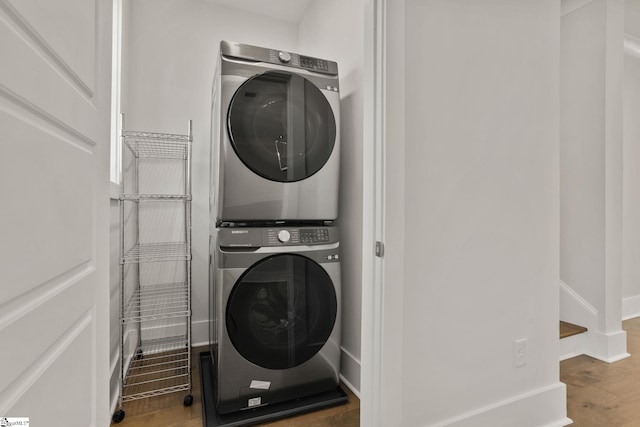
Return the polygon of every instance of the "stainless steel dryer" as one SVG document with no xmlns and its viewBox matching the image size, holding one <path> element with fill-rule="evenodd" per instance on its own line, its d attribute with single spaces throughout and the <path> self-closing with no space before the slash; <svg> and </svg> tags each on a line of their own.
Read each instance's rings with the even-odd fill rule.
<svg viewBox="0 0 640 427">
<path fill-rule="evenodd" d="M 210 241 L 212 252 L 210 294 L 212 356 L 214 361 L 215 390 L 214 399 L 218 412 L 223 414 L 295 399 L 337 389 L 339 380 L 340 342 L 340 266 L 338 232 L 335 227 L 288 227 L 284 228 L 218 228 Z"/>
<path fill-rule="evenodd" d="M 340 99 L 337 63 L 288 52 L 223 41 L 220 45 L 220 53 L 212 92 L 212 147 L 211 200 L 215 223 L 266 220 L 335 220 L 338 214 L 338 193 L 340 137 L 339 103 Z"/>
</svg>

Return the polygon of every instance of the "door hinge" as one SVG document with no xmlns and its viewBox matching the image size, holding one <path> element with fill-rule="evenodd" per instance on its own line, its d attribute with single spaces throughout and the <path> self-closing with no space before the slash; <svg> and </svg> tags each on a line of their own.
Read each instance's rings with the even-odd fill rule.
<svg viewBox="0 0 640 427">
<path fill-rule="evenodd" d="M 375 250 L 375 255 L 378 257 L 383 257 L 384 255 L 384 243 L 380 242 L 381 241 L 376 241 Z"/>
</svg>

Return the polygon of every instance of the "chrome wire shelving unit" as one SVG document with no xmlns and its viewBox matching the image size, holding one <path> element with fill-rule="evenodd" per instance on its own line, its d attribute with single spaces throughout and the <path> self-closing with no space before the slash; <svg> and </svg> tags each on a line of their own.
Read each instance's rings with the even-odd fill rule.
<svg viewBox="0 0 640 427">
<path fill-rule="evenodd" d="M 185 406 L 192 405 L 191 302 L 191 162 L 192 124 L 189 120 L 187 135 L 128 131 L 124 129 L 125 118 L 122 114 L 122 134 L 123 192 L 120 197 L 120 297 L 121 301 L 120 316 L 121 323 L 120 388 L 119 407 L 112 417 L 115 423 L 122 421 L 125 415 L 123 404 L 128 401 L 183 391 L 187 392 L 183 401 Z M 160 171 L 155 177 L 145 169 Z M 168 210 L 172 213 L 163 219 L 161 214 Z M 170 184 L 162 189 L 163 182 Z"/>
</svg>

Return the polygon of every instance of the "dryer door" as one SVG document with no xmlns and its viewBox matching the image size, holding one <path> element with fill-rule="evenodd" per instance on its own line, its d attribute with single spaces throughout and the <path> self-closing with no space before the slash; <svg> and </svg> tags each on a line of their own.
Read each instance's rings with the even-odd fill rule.
<svg viewBox="0 0 640 427">
<path fill-rule="evenodd" d="M 324 269 L 314 261 L 304 256 L 293 254 L 279 254 L 264 259 L 256 263 L 241 276 L 235 285 L 229 297 L 226 310 L 226 320 L 227 332 L 232 343 L 238 352 L 249 361 L 261 367 L 271 369 L 285 369 L 297 366 L 305 362 L 317 354 L 331 335 L 337 317 L 337 299 L 333 283 Z"/>
<path fill-rule="evenodd" d="M 254 77 L 245 82 L 237 91 L 232 99 L 228 112 L 228 130 L 232 146 L 240 159 L 250 170 L 267 179 L 279 182 L 293 182 L 302 180 L 311 176 L 320 170 L 329 159 L 334 148 L 336 137 L 336 122 L 330 104 L 318 87 L 300 75 L 284 72 L 271 71 Z"/>
</svg>

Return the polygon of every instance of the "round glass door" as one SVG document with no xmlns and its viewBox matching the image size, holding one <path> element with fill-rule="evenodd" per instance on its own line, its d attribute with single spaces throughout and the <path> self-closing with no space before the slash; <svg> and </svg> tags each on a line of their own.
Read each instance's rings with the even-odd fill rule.
<svg viewBox="0 0 640 427">
<path fill-rule="evenodd" d="M 336 123 L 330 104 L 320 90 L 311 82 L 299 75 L 282 72 L 267 72 L 247 80 L 236 92 L 230 104 L 228 116 L 228 129 L 232 145 L 237 155 L 246 166 L 258 175 L 270 180 L 280 182 L 293 182 L 302 180 L 311 176 L 321 169 L 328 160 L 335 145 L 336 133 Z"/>
<path fill-rule="evenodd" d="M 317 263 L 303 256 L 292 254 L 278 254 L 259 261 L 241 276 L 232 290 L 227 304 L 226 317 L 227 332 L 234 347 L 244 358 L 261 367 L 269 369 L 285 369 L 297 366 L 307 361 L 320 351 L 330 336 L 336 320 L 337 310 L 337 299 L 332 281 L 324 269 Z"/>
</svg>

